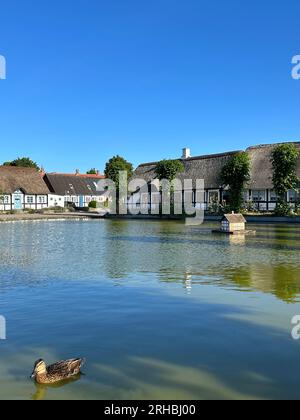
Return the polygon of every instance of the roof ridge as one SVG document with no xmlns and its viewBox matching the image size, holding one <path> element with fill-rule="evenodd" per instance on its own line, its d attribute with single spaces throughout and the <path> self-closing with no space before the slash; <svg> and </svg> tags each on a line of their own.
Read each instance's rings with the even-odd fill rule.
<svg viewBox="0 0 300 420">
<path fill-rule="evenodd" d="M 176 159 L 170 159 L 173 160 L 180 160 L 184 162 L 186 162 L 196 160 L 201 160 L 215 158 L 226 156 L 228 156 L 243 152 L 242 150 L 238 150 L 236 151 L 223 152 L 221 153 L 211 154 L 203 155 L 192 157 L 185 159 L 180 158 Z M 140 164 L 138 167 L 150 166 L 158 164 L 161 161 L 155 161 L 157 162 L 152 162 Z"/>
<path fill-rule="evenodd" d="M 49 172 L 45 174 L 47 175 L 58 176 L 66 176 L 80 178 L 87 178 L 104 179 L 105 177 L 105 175 L 83 174 L 75 174 L 52 172 L 49 173 Z"/>
<path fill-rule="evenodd" d="M 38 169 L 30 167 L 15 166 L 5 165 L 0 165 L 0 169 L 15 170 L 22 170 L 33 171 L 38 173 L 39 171 Z"/>
<path fill-rule="evenodd" d="M 247 151 L 256 149 L 260 149 L 265 148 L 277 146 L 277 145 L 288 144 L 300 145 L 300 141 L 282 141 L 284 142 L 272 143 L 266 144 L 262 144 L 251 146 L 250 146 L 245 150 Z"/>
</svg>

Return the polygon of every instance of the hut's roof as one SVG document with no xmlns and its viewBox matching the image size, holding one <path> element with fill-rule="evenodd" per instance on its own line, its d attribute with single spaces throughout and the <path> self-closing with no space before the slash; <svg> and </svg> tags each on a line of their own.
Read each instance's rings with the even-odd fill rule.
<svg viewBox="0 0 300 420">
<path fill-rule="evenodd" d="M 246 220 L 242 214 L 225 214 L 222 220 L 227 220 L 229 223 L 234 224 L 246 223 Z"/>
<path fill-rule="evenodd" d="M 200 156 L 187 159 L 181 160 L 185 167 L 185 172 L 177 176 L 182 181 L 185 179 L 191 179 L 194 181 L 197 179 L 204 179 L 206 189 L 219 189 L 222 183 L 220 178 L 220 174 L 223 167 L 233 156 L 242 151 L 237 151 L 219 154 Z M 251 165 L 251 179 L 248 185 L 249 189 L 273 189 L 272 176 L 273 172 L 271 160 L 272 152 L 277 145 L 282 143 L 277 144 L 261 145 L 250 147 L 245 151 L 250 155 Z M 135 177 L 145 179 L 148 183 L 157 178 L 155 172 L 155 168 L 158 162 L 152 162 L 139 165 L 135 172 Z M 300 157 L 297 164 L 297 174 L 300 179 Z M 293 143 L 300 152 L 300 142 Z"/>
<path fill-rule="evenodd" d="M 46 174 L 44 179 L 48 186 L 51 192 L 58 195 L 71 195 L 101 195 L 101 193 L 97 192 L 97 183 L 104 177 L 94 176 L 96 177 L 86 176 L 82 176 L 67 174 Z"/>
<path fill-rule="evenodd" d="M 19 189 L 23 190 L 27 194 L 40 194 L 42 195 L 49 194 L 49 190 L 46 185 L 39 173 L 36 169 L 32 168 L 28 168 L 8 166 L 0 166 L 0 193 L 5 194 L 12 194 Z"/>
</svg>

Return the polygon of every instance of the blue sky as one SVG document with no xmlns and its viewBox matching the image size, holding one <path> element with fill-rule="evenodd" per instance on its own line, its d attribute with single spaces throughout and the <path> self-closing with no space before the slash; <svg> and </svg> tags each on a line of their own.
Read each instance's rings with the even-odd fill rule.
<svg viewBox="0 0 300 420">
<path fill-rule="evenodd" d="M 7 59 L 7 81 L 0 80 L 0 161 L 11 160 L 18 156 L 30 156 L 49 171 L 73 171 L 79 167 L 83 172 L 93 166 L 103 170 L 106 160 L 116 154 L 122 155 L 135 164 L 164 158 L 179 157 L 182 147 L 191 147 L 193 155 L 243 149 L 250 145 L 281 141 L 300 140 L 300 81 L 291 79 L 292 57 L 300 52 L 299 0 L 286 1 L 194 0 L 43 0 L 12 0 L 1 3 L 0 52 Z"/>
</svg>

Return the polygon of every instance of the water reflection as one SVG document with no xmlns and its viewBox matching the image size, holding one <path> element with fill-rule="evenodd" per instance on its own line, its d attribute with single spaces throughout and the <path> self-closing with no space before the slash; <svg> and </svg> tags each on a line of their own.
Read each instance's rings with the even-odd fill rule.
<svg viewBox="0 0 300 420">
<path fill-rule="evenodd" d="M 73 377 L 67 380 L 63 381 L 60 382 L 56 384 L 52 384 L 44 385 L 35 383 L 35 387 L 36 389 L 31 399 L 34 400 L 45 400 L 47 397 L 47 391 L 50 390 L 54 390 L 56 391 L 61 389 L 67 386 L 80 380 L 82 374 Z"/>
<path fill-rule="evenodd" d="M 245 246 L 246 244 L 246 236 L 241 234 L 242 235 L 229 235 L 229 243 L 232 245 Z"/>
<path fill-rule="evenodd" d="M 227 268 L 224 271 L 224 280 L 232 282 L 238 285 L 243 289 L 246 288 L 253 289 L 267 293 L 273 293 L 277 298 L 289 303 L 294 303 L 299 301 L 300 289 L 300 280 L 298 267 L 292 266 L 274 265 L 276 266 L 264 265 L 263 266 L 259 265 L 251 265 L 248 267 L 242 267 L 238 270 Z"/>
<path fill-rule="evenodd" d="M 149 272 L 165 283 L 182 282 L 188 294 L 192 293 L 192 286 L 211 284 L 232 287 L 242 290 L 248 289 L 270 293 L 286 302 L 297 302 L 300 291 L 299 261 L 300 239 L 300 227 L 296 225 L 260 225 L 252 227 L 258 232 L 256 236 L 220 236 L 211 234 L 211 230 L 216 225 L 190 226 L 174 222 L 136 222 L 121 221 L 87 222 L 50 222 L 35 224 L 19 224 L 1 225 L 0 260 L 0 291 L 14 287 L 46 285 L 49 279 L 86 279 L 95 280 L 102 278 L 111 279 L 117 285 L 124 285 L 129 278 L 139 275 L 141 282 Z"/>
<path fill-rule="evenodd" d="M 291 317 L 299 312 L 300 281 L 299 270 L 300 227 L 296 226 L 255 226 L 258 235 L 241 238 L 211 235 L 214 225 L 190 226 L 174 222 L 133 222 L 129 221 L 77 222 L 51 223 L 1 226 L 0 259 L 0 314 L 6 315 L 9 339 L 1 344 L 0 379 L 0 398 L 58 399 L 63 398 L 127 399 L 146 398 L 262 398 L 299 397 L 300 373 L 298 366 L 299 344 L 291 339 Z M 35 360 L 40 357 L 52 361 L 74 357 L 74 352 L 89 359 L 85 377 L 60 387 L 35 386 L 28 378 Z"/>
</svg>

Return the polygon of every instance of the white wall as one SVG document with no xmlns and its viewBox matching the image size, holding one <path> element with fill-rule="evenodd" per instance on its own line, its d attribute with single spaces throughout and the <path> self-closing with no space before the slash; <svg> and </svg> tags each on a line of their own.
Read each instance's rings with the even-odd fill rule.
<svg viewBox="0 0 300 420">
<path fill-rule="evenodd" d="M 47 195 L 29 195 L 31 194 L 26 195 L 18 192 L 17 194 L 8 195 L 3 195 L 3 199 L 0 203 L 0 211 L 8 211 L 15 210 L 15 195 L 19 196 L 21 199 L 21 208 L 17 210 L 29 209 L 36 210 L 40 210 L 48 207 L 48 199 Z"/>
<path fill-rule="evenodd" d="M 49 194 L 48 199 L 48 207 L 65 207 L 65 200 L 64 196 L 61 196 L 53 194 Z"/>
</svg>

